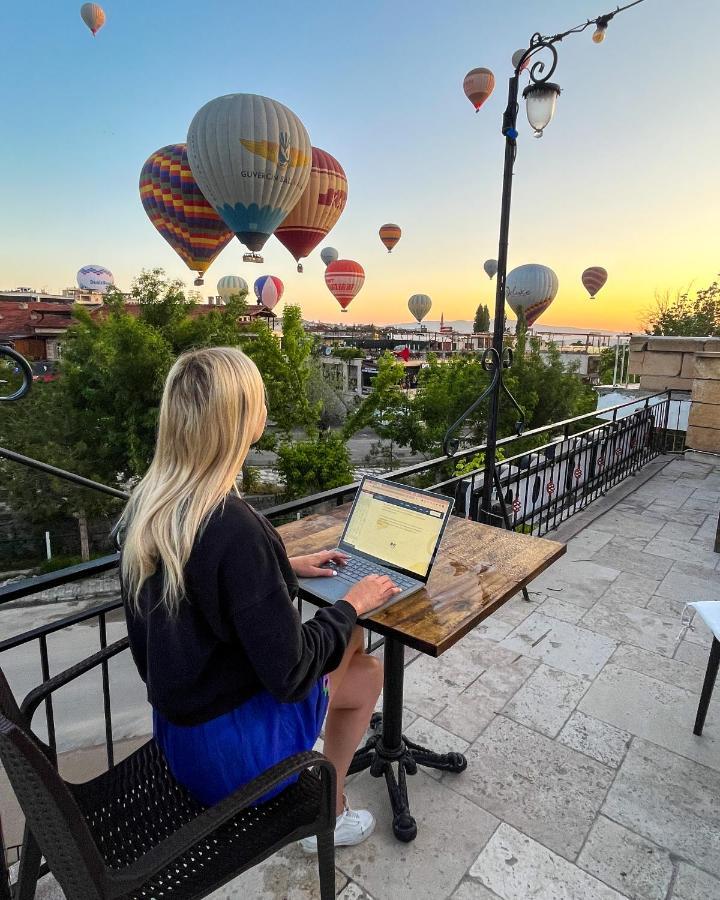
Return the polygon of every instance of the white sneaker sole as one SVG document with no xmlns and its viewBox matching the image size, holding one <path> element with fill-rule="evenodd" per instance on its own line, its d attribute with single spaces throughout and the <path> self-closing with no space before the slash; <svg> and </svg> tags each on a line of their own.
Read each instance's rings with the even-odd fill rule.
<svg viewBox="0 0 720 900">
<path fill-rule="evenodd" d="M 375 830 L 376 820 L 373 820 L 372 824 L 369 829 L 356 840 L 352 840 L 348 839 L 336 842 L 334 847 L 355 846 L 363 842 L 371 836 Z M 305 844 L 302 839 L 299 843 L 305 853 L 309 855 L 317 854 L 317 842 L 314 846 Z"/>
</svg>

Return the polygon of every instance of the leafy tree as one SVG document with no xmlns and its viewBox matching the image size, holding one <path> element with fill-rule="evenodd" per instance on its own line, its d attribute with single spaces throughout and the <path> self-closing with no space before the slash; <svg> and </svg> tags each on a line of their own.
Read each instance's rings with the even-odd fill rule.
<svg viewBox="0 0 720 900">
<path fill-rule="evenodd" d="M 353 472 L 347 447 L 339 435 L 325 433 L 303 441 L 282 443 L 278 449 L 278 468 L 286 485 L 288 494 L 291 498 L 300 497 L 353 482 Z"/>
<path fill-rule="evenodd" d="M 484 333 L 489 331 L 490 327 L 490 311 L 487 305 L 480 304 L 477 309 L 474 321 L 473 328 L 473 333 Z"/>
<path fill-rule="evenodd" d="M 332 356 L 338 358 L 345 360 L 361 359 L 365 357 L 365 352 L 359 348 L 351 347 L 335 347 L 332 352 Z"/>
<path fill-rule="evenodd" d="M 647 313 L 646 333 L 661 336 L 720 336 L 720 285 L 716 280 L 709 287 L 698 290 L 693 297 L 688 292 L 678 293 L 672 299 L 668 292 L 663 296 L 656 295 L 654 308 Z"/>
<path fill-rule="evenodd" d="M 404 405 L 405 400 L 401 385 L 405 375 L 405 368 L 391 353 L 386 351 L 378 359 L 378 372 L 373 381 L 371 394 L 365 397 L 359 406 L 348 418 L 343 431 L 346 438 L 364 428 L 372 427 L 383 437 L 382 430 L 388 426 L 392 428 L 395 417 Z"/>
<path fill-rule="evenodd" d="M 310 372 L 307 387 L 308 400 L 311 406 L 320 405 L 319 428 L 324 429 L 341 426 L 345 421 L 347 414 L 347 408 L 340 395 L 332 386 L 324 376 L 322 364 L 316 359 L 312 359 L 310 367 Z"/>
</svg>

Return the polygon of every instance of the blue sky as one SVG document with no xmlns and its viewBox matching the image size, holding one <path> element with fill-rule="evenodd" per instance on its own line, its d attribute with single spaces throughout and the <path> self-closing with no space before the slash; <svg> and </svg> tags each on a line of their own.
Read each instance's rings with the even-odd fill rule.
<svg viewBox="0 0 720 900">
<path fill-rule="evenodd" d="M 496 256 L 503 150 L 499 131 L 512 55 L 535 31 L 556 32 L 613 8 L 601 0 L 450 0 L 446 2 L 272 3 L 106 0 L 107 24 L 94 40 L 81 21 L 78 1 L 42 0 L 31 5 L 14 4 L 3 12 L 2 140 L 0 158 L 5 178 L 0 223 L 0 288 L 22 284 L 57 289 L 73 283 L 76 270 L 86 262 L 107 265 L 123 288 L 142 267 L 159 265 L 190 282 L 191 275 L 146 219 L 137 195 L 138 172 L 151 150 L 184 139 L 192 115 L 210 98 L 233 91 L 261 93 L 286 103 L 303 119 L 313 142 L 341 160 L 349 179 L 349 206 L 327 242 L 365 266 L 368 281 L 350 308 L 349 320 L 406 321 L 406 298 L 419 291 L 433 296 L 432 317 L 471 318 L 478 302 L 492 302 L 492 285 L 481 270 L 484 258 Z M 555 79 L 563 89 L 555 119 L 540 142 L 532 139 L 522 109 L 510 246 L 510 265 L 539 261 L 554 267 L 560 278 L 560 292 L 543 323 L 634 328 L 655 292 L 708 283 L 719 269 L 717 211 L 720 198 L 717 157 L 720 136 L 715 83 L 720 4 L 711 0 L 647 0 L 613 20 L 603 45 L 593 45 L 589 32 L 563 41 Z M 250 281 L 264 273 L 279 275 L 286 284 L 286 299 L 300 302 L 307 316 L 338 319 L 339 309 L 325 287 L 317 252 L 301 277 L 286 250 L 271 239 L 263 267 L 242 266 L 240 245 L 233 241 L 208 272 L 206 293 L 221 275 L 238 273 Z M 477 116 L 461 91 L 465 71 L 480 64 L 494 70 L 496 91 Z M 608 284 L 594 305 L 584 298 L 578 277 L 584 266 L 600 264 L 610 271 Z M 390 257 L 380 245 L 376 229 L 387 220 L 404 227 L 403 239 Z"/>
</svg>

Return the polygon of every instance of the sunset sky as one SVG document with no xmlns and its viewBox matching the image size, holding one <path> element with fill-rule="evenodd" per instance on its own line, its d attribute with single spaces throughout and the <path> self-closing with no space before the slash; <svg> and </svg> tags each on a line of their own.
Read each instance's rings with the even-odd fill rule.
<svg viewBox="0 0 720 900">
<path fill-rule="evenodd" d="M 313 143 L 338 157 L 349 178 L 349 198 L 345 212 L 326 242 L 365 267 L 366 284 L 343 318 L 350 322 L 408 321 L 407 298 L 425 292 L 434 300 L 429 318 L 472 319 L 478 302 L 494 303 L 494 285 L 482 271 L 485 258 L 496 257 L 504 144 L 500 131 L 512 55 L 535 32 L 554 33 L 614 8 L 609 0 L 426 0 L 242 3 L 232 0 L 106 0 L 107 24 L 94 40 L 79 17 L 80 0 L 37 0 L 31 5 L 14 3 L 3 14 L 2 138 L 0 152 L 4 183 L 0 219 L 0 289 L 22 285 L 57 290 L 74 284 L 77 269 L 88 262 L 108 266 L 123 290 L 143 267 L 160 266 L 192 286 L 192 275 L 150 224 L 138 199 L 138 173 L 149 153 L 165 144 L 184 141 L 194 111 L 215 96 L 235 92 L 261 93 L 286 103 L 304 122 Z M 510 243 L 510 267 L 534 261 L 551 266 L 559 274 L 560 294 L 538 324 L 637 331 L 655 293 L 708 285 L 720 270 L 718 149 L 720 141 L 716 77 L 720 8 L 718 0 L 648 0 L 611 21 L 604 44 L 593 45 L 590 29 L 559 44 L 559 64 L 553 79 L 563 88 L 555 118 L 541 140 L 534 140 L 521 107 Z M 289 253 L 272 238 L 265 247 L 265 266 L 242 264 L 242 248 L 235 240 L 209 269 L 204 294 L 225 274 L 240 274 L 250 283 L 261 274 L 277 274 L 286 285 L 284 300 L 301 303 L 305 317 L 340 321 L 340 308 L 325 287 L 318 248 L 300 276 Z M 463 76 L 474 66 L 490 67 L 498 79 L 494 94 L 476 116 L 462 91 Z M 584 267 L 606 266 L 610 280 L 593 303 L 578 280 Z M 390 256 L 380 244 L 377 228 L 387 221 L 401 224 L 404 237 Z"/>
</svg>

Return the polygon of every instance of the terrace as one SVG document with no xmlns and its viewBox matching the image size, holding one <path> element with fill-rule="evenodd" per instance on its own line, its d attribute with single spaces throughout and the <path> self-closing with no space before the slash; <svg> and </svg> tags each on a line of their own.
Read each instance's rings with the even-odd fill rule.
<svg viewBox="0 0 720 900">
<path fill-rule="evenodd" d="M 400 898 L 606 898 L 695 900 L 720 896 L 720 812 L 720 710 L 712 703 L 703 737 L 691 731 L 711 639 L 700 625 L 678 642 L 681 609 L 688 599 L 715 599 L 718 557 L 713 551 L 720 495 L 720 460 L 708 454 L 662 452 L 677 448 L 677 434 L 668 428 L 670 393 L 606 411 L 607 422 L 587 417 L 549 427 L 559 438 L 529 454 L 512 456 L 512 438 L 497 472 L 513 527 L 568 543 L 568 554 L 530 585 L 530 603 L 519 594 L 438 659 L 407 653 L 404 728 L 409 739 L 466 753 L 469 768 L 460 775 L 421 770 L 412 781 L 413 811 L 420 828 L 413 844 L 399 844 L 392 835 L 384 785 L 366 772 L 351 777 L 351 796 L 378 811 L 378 830 L 365 844 L 337 852 L 337 892 L 345 900 Z M 0 661 L 18 697 L 42 680 L 125 635 L 117 600 L 116 559 L 112 556 L 76 568 L 0 587 L 3 623 Z M 64 777 L 84 780 L 132 751 L 150 731 L 148 708 L 128 653 L 65 687 L 46 711 L 45 734 L 58 747 Z M 213 897 L 316 897 L 316 863 L 292 846 L 216 893 Z M 11 864 L 21 836 L 21 819 L 4 776 L 0 775 L 4 836 Z M 436 482 L 435 487 L 456 495 L 457 512 L 472 515 L 480 472 Z M 269 511 L 271 518 L 286 518 L 342 501 L 354 490 L 350 486 Z M 405 481 L 421 472 L 448 472 L 442 458 L 391 474 Z M 50 874 L 42 880 L 38 897 L 62 897 Z"/>
</svg>

